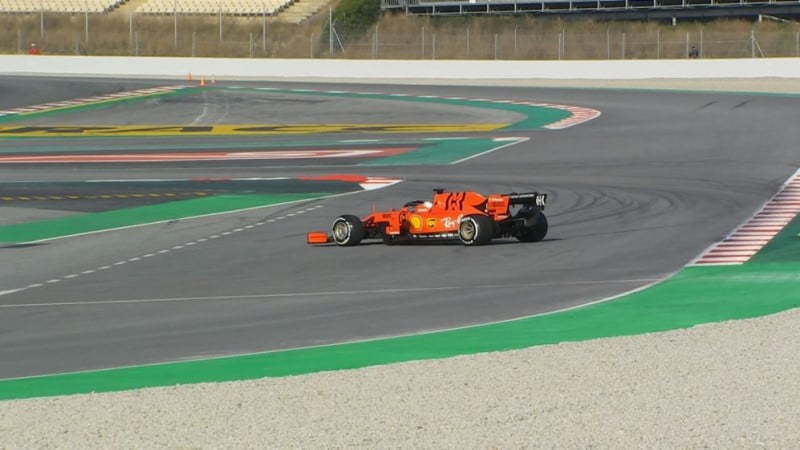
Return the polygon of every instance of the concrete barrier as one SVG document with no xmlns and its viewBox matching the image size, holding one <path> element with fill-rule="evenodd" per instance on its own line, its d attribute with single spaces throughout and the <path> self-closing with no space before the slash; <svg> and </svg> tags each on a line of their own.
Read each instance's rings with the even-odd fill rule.
<svg viewBox="0 0 800 450">
<path fill-rule="evenodd" d="M 800 78 L 800 58 L 680 60 L 521 61 L 385 60 L 296 59 L 246 59 L 204 58 L 65 56 L 0 55 L 0 74 L 21 74 L 120 77 L 143 77 L 162 78 L 185 77 L 191 72 L 197 79 L 201 76 L 243 79 L 309 78 L 320 79 L 427 79 L 497 79 L 518 80 L 553 79 L 576 80 L 583 79 L 606 80 L 621 80 L 667 78 L 675 79 L 706 78 Z"/>
</svg>

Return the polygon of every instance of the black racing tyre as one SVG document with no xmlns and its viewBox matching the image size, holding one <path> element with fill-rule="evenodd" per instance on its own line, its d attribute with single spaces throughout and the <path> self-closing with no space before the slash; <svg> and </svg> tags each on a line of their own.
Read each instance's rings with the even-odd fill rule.
<svg viewBox="0 0 800 450">
<path fill-rule="evenodd" d="M 488 244 L 494 236 L 494 222 L 490 217 L 482 215 L 470 215 L 463 218 L 459 225 L 458 232 L 459 238 L 464 245 L 471 246 Z"/>
<path fill-rule="evenodd" d="M 342 215 L 335 220 L 332 227 L 332 236 L 335 243 L 340 246 L 354 246 L 359 244 L 363 240 L 366 235 L 366 230 L 362 222 L 358 217 L 351 215 Z"/>
<path fill-rule="evenodd" d="M 518 240 L 524 242 L 537 242 L 542 240 L 546 236 L 548 229 L 548 223 L 546 217 L 542 212 L 538 212 L 535 216 L 525 219 L 523 229 L 517 237 Z"/>
</svg>

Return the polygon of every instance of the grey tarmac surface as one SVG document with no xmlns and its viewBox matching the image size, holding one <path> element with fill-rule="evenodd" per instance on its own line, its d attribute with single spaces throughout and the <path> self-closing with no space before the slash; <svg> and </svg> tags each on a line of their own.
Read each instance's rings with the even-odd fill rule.
<svg viewBox="0 0 800 450">
<path fill-rule="evenodd" d="M 651 283 L 675 271 L 754 212 L 800 164 L 800 134 L 796 126 L 797 99 L 748 95 L 633 92 L 499 87 L 369 86 L 331 85 L 335 89 L 527 100 L 588 106 L 604 112 L 599 119 L 563 131 L 499 132 L 490 136 L 528 136 L 530 140 L 455 166 L 351 168 L 354 173 L 401 176 L 408 181 L 384 190 L 300 204 L 56 241 L 37 246 L 0 250 L 0 292 L 129 259 L 310 206 L 323 205 L 313 212 L 103 271 L 0 297 L 0 329 L 4 330 L 0 378 L 303 346 L 446 328 L 518 317 L 581 304 Z M 428 198 L 435 187 L 500 192 L 538 189 L 552 194 L 547 212 L 552 230 L 544 242 L 524 245 L 509 239 L 481 249 L 457 245 L 399 246 L 367 245 L 355 248 L 309 247 L 304 242 L 305 231 L 324 229 L 341 213 L 367 214 L 373 202 L 380 208 L 399 206 L 407 200 Z M 159 178 L 209 176 L 268 176 L 328 173 L 330 168 L 261 166 L 240 163 L 224 167 L 125 167 L 110 174 L 77 167 L 0 169 L 1 179 Z"/>
</svg>

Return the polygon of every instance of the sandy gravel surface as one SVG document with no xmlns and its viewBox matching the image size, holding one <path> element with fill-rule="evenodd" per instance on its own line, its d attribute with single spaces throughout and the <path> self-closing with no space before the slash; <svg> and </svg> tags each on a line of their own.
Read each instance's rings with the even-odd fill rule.
<svg viewBox="0 0 800 450">
<path fill-rule="evenodd" d="M 546 346 L 520 351 L 488 354 L 277 379 L 153 389 L 120 393 L 0 402 L 0 448 L 108 448 L 119 447 L 158 448 L 412 447 L 481 448 L 538 447 L 649 447 L 798 448 L 800 438 L 800 309 L 763 318 L 710 325 L 657 334 Z"/>
<path fill-rule="evenodd" d="M 486 354 L 278 379 L 159 388 L 117 393 L 0 402 L 0 448 L 251 448 L 384 447 L 505 448 L 511 447 L 690 448 L 800 448 L 800 309 L 762 318 L 722 323 L 663 333 L 539 347 L 521 351 Z M 626 81 L 624 87 L 777 92 L 800 92 L 798 80 L 756 80 L 721 83 L 715 80 L 691 81 L 689 85 L 667 80 Z M 569 83 L 583 87 L 622 87 L 619 83 Z M 538 79 L 533 85 L 546 86 Z"/>
</svg>

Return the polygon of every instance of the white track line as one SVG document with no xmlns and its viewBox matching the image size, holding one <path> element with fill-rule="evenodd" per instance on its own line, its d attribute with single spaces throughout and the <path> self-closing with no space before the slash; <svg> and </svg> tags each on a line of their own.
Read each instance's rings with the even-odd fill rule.
<svg viewBox="0 0 800 450">
<path fill-rule="evenodd" d="M 159 255 L 163 255 L 175 250 L 179 250 L 225 236 L 231 235 L 235 233 L 256 228 L 275 221 L 271 219 L 267 221 L 260 221 L 254 224 L 243 227 L 239 227 L 229 231 L 188 242 L 181 245 L 175 245 L 167 249 L 160 250 L 124 260 L 117 261 L 111 264 L 66 275 L 62 277 L 48 280 L 43 283 L 33 283 L 23 288 L 0 291 L 0 296 L 6 295 L 52 284 L 58 283 L 62 281 L 76 278 L 128 264 L 133 263 Z M 311 206 L 287 215 L 292 216 L 312 211 L 324 206 L 319 204 Z"/>
<path fill-rule="evenodd" d="M 217 301 L 252 300 L 282 298 L 303 297 L 344 296 L 386 294 L 398 294 L 470 290 L 495 290 L 501 287 L 514 287 L 518 288 L 554 285 L 589 285 L 612 284 L 652 283 L 662 280 L 647 278 L 645 279 L 598 280 L 583 280 L 567 282 L 540 282 L 515 285 L 444 286 L 436 287 L 384 289 L 340 291 L 321 291 L 282 293 L 270 293 L 243 295 L 196 297 L 155 298 L 151 299 L 128 299 L 81 302 L 58 302 L 27 304 L 0 305 L 0 308 L 20 308 L 99 305 L 165 303 L 203 301 Z"/>
</svg>

